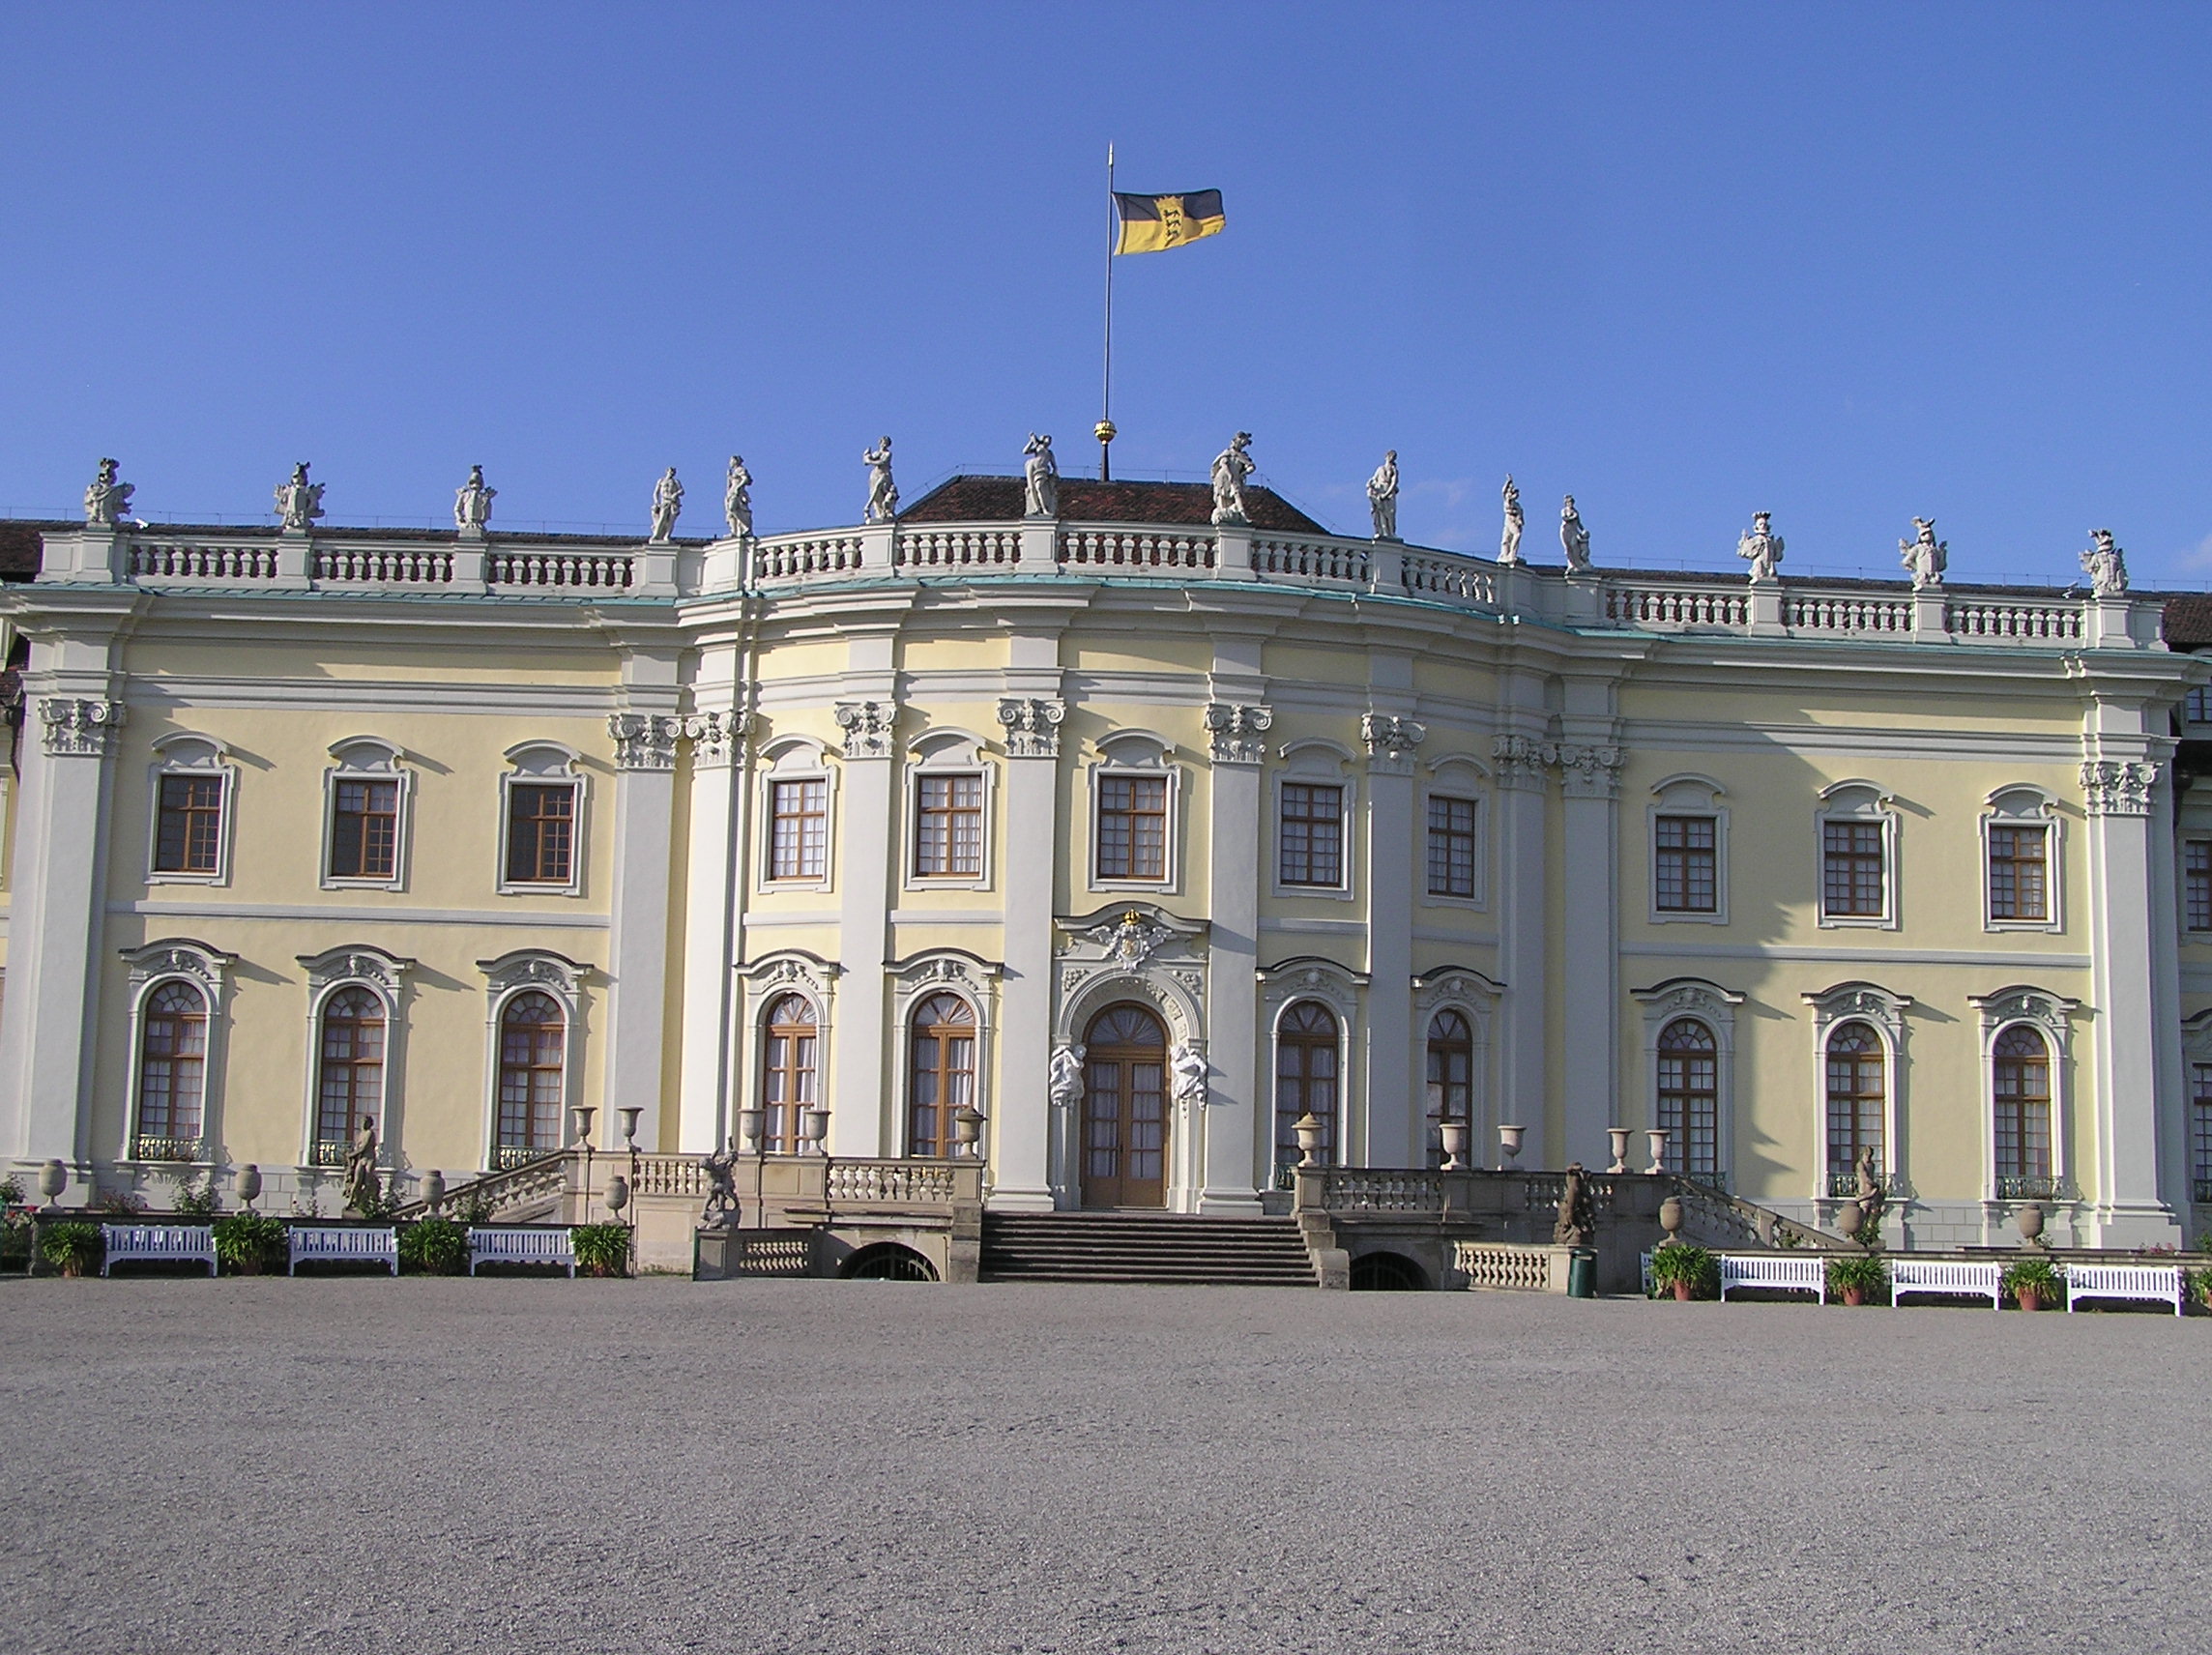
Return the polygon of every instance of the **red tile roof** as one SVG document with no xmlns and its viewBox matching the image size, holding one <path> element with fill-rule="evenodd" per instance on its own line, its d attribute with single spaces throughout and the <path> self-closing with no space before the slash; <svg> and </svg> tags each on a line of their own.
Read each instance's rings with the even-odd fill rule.
<svg viewBox="0 0 2212 1655">
<path fill-rule="evenodd" d="M 38 574 L 41 559 L 41 536 L 43 532 L 68 527 L 63 523 L 35 520 L 0 520 L 0 582 L 29 581 Z"/>
<path fill-rule="evenodd" d="M 1208 484 L 1149 481 L 1101 481 L 1062 477 L 1059 501 L 1062 517 L 1072 521 L 1200 526 L 1210 524 L 1213 499 Z M 1019 518 L 1023 514 L 1025 484 L 1019 477 L 957 476 L 935 488 L 899 513 L 900 522 L 989 522 Z M 1326 534 L 1327 530 L 1266 487 L 1246 487 L 1244 499 L 1253 527 L 1281 533 Z"/>
</svg>

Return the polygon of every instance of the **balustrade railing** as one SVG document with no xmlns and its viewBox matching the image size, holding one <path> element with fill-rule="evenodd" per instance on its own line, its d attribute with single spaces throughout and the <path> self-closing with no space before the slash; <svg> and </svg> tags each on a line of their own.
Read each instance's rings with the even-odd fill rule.
<svg viewBox="0 0 2212 1655">
<path fill-rule="evenodd" d="M 1403 555 L 1403 580 L 1406 592 L 1414 595 L 1448 599 L 1470 605 L 1491 606 L 1497 601 L 1497 582 L 1495 570 L 1470 559 L 1408 552 Z"/>
<path fill-rule="evenodd" d="M 494 586 L 592 592 L 626 590 L 633 582 L 633 559 L 628 553 L 597 553 L 539 549 L 494 550 L 486 558 L 486 579 Z"/>
<path fill-rule="evenodd" d="M 312 569 L 316 581 L 390 585 L 450 584 L 453 574 L 453 552 L 444 548 L 397 549 L 359 548 L 342 545 L 317 547 Z"/>
<path fill-rule="evenodd" d="M 1792 631 L 1810 634 L 1829 633 L 1855 636 L 1908 634 L 1914 630 L 1914 608 L 1909 599 L 1877 598 L 1851 594 L 1791 592 L 1785 595 L 1782 606 L 1783 624 Z"/>
<path fill-rule="evenodd" d="M 1213 570 L 1217 564 L 1217 545 L 1212 536 L 1204 533 L 1082 525 L 1063 528 L 1060 537 L 1061 564 L 1072 568 Z"/>
<path fill-rule="evenodd" d="M 1020 530 L 970 525 L 931 526 L 900 531 L 894 542 L 894 563 L 898 567 L 925 574 L 933 570 L 988 567 L 1011 568 L 1020 559 Z"/>
<path fill-rule="evenodd" d="M 1606 620 L 1643 625 L 1733 628 L 1747 626 L 1750 620 L 1749 595 L 1743 591 L 1708 590 L 1691 586 L 1643 586 L 1609 581 L 1604 590 L 1604 612 Z"/>
<path fill-rule="evenodd" d="M 957 1184 L 953 1163 L 908 1160 L 841 1160 L 830 1162 L 827 1186 L 828 1199 L 833 1203 L 861 1204 L 869 1203 L 948 1205 L 954 1200 Z"/>
<path fill-rule="evenodd" d="M 199 1139 L 183 1139 L 139 1134 L 132 1139 L 132 1150 L 135 1160 L 154 1162 L 193 1162 L 199 1158 L 203 1141 Z"/>
<path fill-rule="evenodd" d="M 2070 1176 L 2001 1176 L 1996 1179 L 1996 1198 L 2001 1201 L 2075 1201 L 2080 1199 L 2079 1188 Z"/>
<path fill-rule="evenodd" d="M 1266 578 L 1284 578 L 1338 584 L 1367 585 L 1370 581 L 1372 553 L 1368 543 L 1306 537 L 1272 537 L 1254 540 L 1252 551 L 1254 568 Z"/>
<path fill-rule="evenodd" d="M 2052 644 L 2080 642 L 2083 635 L 2083 617 L 2080 605 L 1991 599 L 1954 600 L 1946 605 L 1946 628 L 1953 636 L 1983 640 L 2006 640 Z"/>
<path fill-rule="evenodd" d="M 862 542 L 859 534 L 811 534 L 777 537 L 758 541 L 754 546 L 754 579 L 764 583 L 816 578 L 836 579 L 858 574 L 862 565 Z"/>
<path fill-rule="evenodd" d="M 1330 1169 L 1322 1174 L 1324 1207 L 1331 1211 L 1400 1211 L 1441 1212 L 1445 1206 L 1443 1175 L 1400 1170 Z"/>
<path fill-rule="evenodd" d="M 129 568 L 131 579 L 192 580 L 226 584 L 273 579 L 276 573 L 276 554 L 274 545 L 213 544 L 188 541 L 132 540 L 129 549 Z"/>
</svg>

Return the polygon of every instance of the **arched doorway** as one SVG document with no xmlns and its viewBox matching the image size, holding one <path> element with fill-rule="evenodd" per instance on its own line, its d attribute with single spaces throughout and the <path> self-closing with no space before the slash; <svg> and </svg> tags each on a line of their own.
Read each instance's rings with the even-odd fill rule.
<svg viewBox="0 0 2212 1655">
<path fill-rule="evenodd" d="M 1131 1003 L 1108 1007 L 1091 1024 L 1087 1038 L 1081 1198 L 1085 1207 L 1161 1207 L 1165 1203 L 1166 1089 L 1166 1037 L 1160 1022 L 1146 1008 Z"/>
</svg>

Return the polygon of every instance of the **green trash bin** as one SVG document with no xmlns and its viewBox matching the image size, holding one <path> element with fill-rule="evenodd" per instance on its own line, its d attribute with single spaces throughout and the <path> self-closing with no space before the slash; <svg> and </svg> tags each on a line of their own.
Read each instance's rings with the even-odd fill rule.
<svg viewBox="0 0 2212 1655">
<path fill-rule="evenodd" d="M 1595 1298 L 1596 1251 L 1589 1248 L 1576 1248 L 1571 1254 L 1568 1266 L 1567 1285 L 1568 1296 L 1575 1298 Z"/>
</svg>

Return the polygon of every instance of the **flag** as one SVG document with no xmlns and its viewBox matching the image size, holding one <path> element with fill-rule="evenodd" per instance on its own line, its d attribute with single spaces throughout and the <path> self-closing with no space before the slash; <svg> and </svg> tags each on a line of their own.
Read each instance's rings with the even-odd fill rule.
<svg viewBox="0 0 2212 1655">
<path fill-rule="evenodd" d="M 1114 199 L 1120 222 L 1115 252 L 1126 254 L 1173 248 L 1220 232 L 1225 224 L 1221 192 L 1213 189 L 1179 194 L 1142 195 L 1115 192 Z"/>
</svg>

